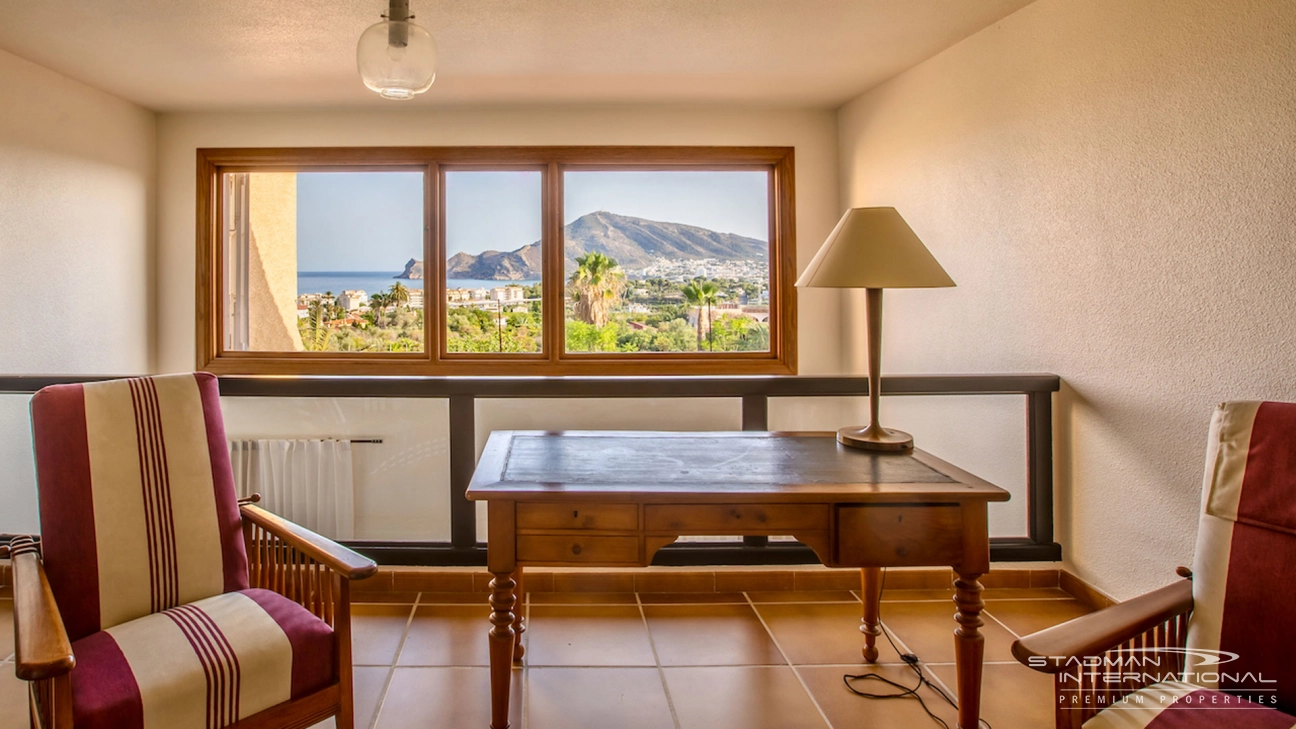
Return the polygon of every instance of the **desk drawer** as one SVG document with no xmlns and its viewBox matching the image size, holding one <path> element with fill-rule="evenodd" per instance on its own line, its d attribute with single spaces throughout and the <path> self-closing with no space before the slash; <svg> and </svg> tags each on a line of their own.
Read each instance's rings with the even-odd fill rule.
<svg viewBox="0 0 1296 729">
<path fill-rule="evenodd" d="M 951 566 L 961 561 L 963 546 L 962 509 L 957 505 L 868 505 L 868 506 L 838 506 L 838 561 L 841 566 Z"/>
<path fill-rule="evenodd" d="M 638 506 L 634 504 L 529 503 L 518 503 L 516 515 L 518 529 L 555 530 L 598 530 L 635 531 L 638 527 Z"/>
<path fill-rule="evenodd" d="M 639 539 L 635 537 L 598 537 L 574 535 L 570 536 L 532 536 L 520 535 L 517 539 L 517 560 L 521 562 L 562 563 L 639 563 Z"/>
<path fill-rule="evenodd" d="M 645 505 L 645 529 L 652 531 L 740 534 L 746 532 L 778 533 L 785 530 L 826 530 L 828 526 L 828 506 L 824 504 L 792 504 L 734 505 Z"/>
</svg>

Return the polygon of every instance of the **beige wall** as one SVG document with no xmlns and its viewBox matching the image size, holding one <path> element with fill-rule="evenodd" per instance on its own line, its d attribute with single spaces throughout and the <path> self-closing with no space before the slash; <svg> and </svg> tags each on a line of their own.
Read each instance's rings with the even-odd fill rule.
<svg viewBox="0 0 1296 729">
<path fill-rule="evenodd" d="M 630 144 L 653 145 L 775 145 L 796 147 L 798 260 L 804 266 L 835 223 L 838 213 L 836 116 L 833 112 L 768 109 L 627 107 L 615 108 L 499 108 L 426 111 L 396 108 L 390 110 L 358 112 L 190 113 L 160 115 L 158 128 L 160 197 L 159 204 L 159 367 L 166 372 L 194 367 L 195 150 L 199 147 Z M 836 373 L 840 366 L 838 297 L 832 290 L 800 293 L 800 366 L 803 373 Z"/>
<path fill-rule="evenodd" d="M 249 224 L 250 232 L 248 268 L 249 349 L 253 351 L 299 351 L 303 349 L 297 322 L 296 307 L 297 285 L 297 186 L 295 173 L 255 173 L 249 175 Z"/>
<path fill-rule="evenodd" d="M 0 373 L 80 374 L 145 372 L 152 367 L 153 280 L 151 276 L 155 157 L 155 116 L 150 112 L 0 50 L 0 296 L 4 301 L 4 345 L 0 345 Z"/>
<path fill-rule="evenodd" d="M 0 374 L 96 374 L 148 372 L 153 366 L 153 245 L 155 121 L 154 114 L 0 50 L 0 296 L 4 325 L 0 348 Z M 33 533 L 38 526 L 26 395 L 0 396 L 0 522 L 0 533 Z"/>
<path fill-rule="evenodd" d="M 1207 422 L 1215 402 L 1237 398 L 1296 399 L 1296 86 L 1296 3 L 1273 0 L 1040 0 L 848 104 L 840 113 L 842 200 L 847 205 L 895 205 L 960 286 L 956 289 L 890 292 L 886 302 L 885 365 L 889 372 L 1055 372 L 1067 382 L 1057 407 L 1058 532 L 1074 571 L 1123 598 L 1171 580 L 1174 566 L 1191 562 Z M 897 424 L 919 431 L 959 422 L 974 430 L 983 424 L 956 405 Z M 863 342 L 854 336 L 843 353 L 856 370 L 863 366 Z M 845 302 L 846 331 L 853 331 L 860 305 Z"/>
</svg>

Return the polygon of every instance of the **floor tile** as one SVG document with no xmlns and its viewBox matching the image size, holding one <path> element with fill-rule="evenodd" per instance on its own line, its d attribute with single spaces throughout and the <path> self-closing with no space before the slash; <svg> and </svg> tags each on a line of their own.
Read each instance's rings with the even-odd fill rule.
<svg viewBox="0 0 1296 729">
<path fill-rule="evenodd" d="M 1029 588 L 988 588 L 983 590 L 982 598 L 986 600 L 995 599 L 1075 599 L 1072 595 L 1057 587 L 1031 587 Z"/>
<path fill-rule="evenodd" d="M 453 729 L 485 729 L 490 723 L 490 684 L 489 669 L 469 667 L 397 667 L 393 673 L 388 691 L 378 716 L 377 729 L 396 729 L 438 727 Z M 512 674 L 510 707 L 510 725 L 522 727 L 522 699 L 524 675 L 522 669 L 514 669 Z"/>
<path fill-rule="evenodd" d="M 912 601 L 943 601 L 952 605 L 954 592 L 952 588 L 946 589 L 887 589 L 882 592 L 881 602 Z"/>
<path fill-rule="evenodd" d="M 383 690 L 386 685 L 391 668 L 387 667 L 353 667 L 353 690 L 355 725 L 358 729 L 367 729 L 371 726 L 377 711 Z"/>
<path fill-rule="evenodd" d="M 404 634 L 413 606 L 389 605 L 352 605 L 353 661 L 354 665 L 392 665 Z"/>
<path fill-rule="evenodd" d="M 910 603 L 896 602 L 883 604 L 881 612 L 883 623 L 914 653 L 922 660 L 929 663 L 954 662 L 954 641 L 953 632 L 957 625 L 954 619 L 955 607 L 952 603 Z M 996 622 L 983 615 L 984 626 L 979 630 L 985 638 L 985 661 L 1013 661 L 1010 648 L 1015 637 Z"/>
<path fill-rule="evenodd" d="M 717 667 L 664 668 L 666 681 L 681 729 L 826 729 L 827 725 L 791 669 L 785 666 L 747 667 Z"/>
<path fill-rule="evenodd" d="M 987 600 L 985 611 L 989 612 L 1011 630 L 1021 636 L 1045 629 L 1092 612 L 1088 606 L 1076 600 Z"/>
<path fill-rule="evenodd" d="M 718 592 L 714 593 L 639 593 L 639 601 L 644 604 L 692 604 L 703 603 L 722 604 L 747 603 L 747 596 L 740 592 Z"/>
<path fill-rule="evenodd" d="M 536 606 L 531 607 L 527 636 L 527 663 L 532 666 L 655 666 L 649 635 L 638 606 Z"/>
<path fill-rule="evenodd" d="M 749 592 L 747 593 L 753 603 L 817 602 L 860 602 L 851 591 L 843 590 L 793 591 Z"/>
<path fill-rule="evenodd" d="M 674 724 L 658 670 L 654 668 L 532 668 L 527 671 L 527 724 L 530 729 L 578 729 L 614 726 L 618 729 L 671 729 Z M 439 725 L 461 726 L 447 723 Z"/>
<path fill-rule="evenodd" d="M 398 666 L 489 666 L 489 649 L 490 611 L 487 606 L 447 605 L 443 606 L 421 606 L 417 608 L 398 660 Z"/>
<path fill-rule="evenodd" d="M 794 587 L 794 573 L 790 570 L 764 570 L 760 571 L 727 572 L 721 571 L 715 573 L 715 590 L 720 591 L 791 591 Z"/>
<path fill-rule="evenodd" d="M 798 671 L 818 704 L 835 729 L 876 729 L 882 727 L 936 727 L 915 698 L 895 699 L 869 699 L 856 695 L 847 689 L 843 680 L 844 674 L 859 674 L 873 672 L 907 687 L 918 687 L 918 678 L 909 666 L 894 664 L 883 664 L 878 666 L 846 669 L 841 667 L 819 666 L 800 667 Z M 933 690 L 924 686 L 917 691 L 929 709 L 952 727 L 956 724 L 956 709 L 948 704 Z M 876 680 L 856 680 L 851 683 L 860 691 L 878 694 L 900 693 L 900 690 Z"/>
<path fill-rule="evenodd" d="M 488 594 L 469 592 L 422 592 L 420 596 L 419 605 L 454 604 L 480 605 L 488 611 Z"/>
<path fill-rule="evenodd" d="M 828 603 L 801 603 L 797 604 L 757 604 L 755 609 L 765 622 L 790 661 L 795 664 L 856 664 L 865 665 L 861 653 L 865 642 L 860 632 L 861 608 L 860 604 Z M 885 638 L 878 637 L 879 661 L 892 663 L 899 662 L 898 654 L 887 644 Z"/>
<path fill-rule="evenodd" d="M 419 592 L 357 592 L 352 594 L 352 604 L 414 604 L 419 595 Z"/>
<path fill-rule="evenodd" d="M 27 708 L 27 683 L 18 679 L 14 673 L 14 667 L 12 663 L 6 663 L 0 666 L 0 729 L 29 729 L 29 716 Z"/>
<path fill-rule="evenodd" d="M 1018 664 L 1000 664 L 983 666 L 982 701 L 981 717 L 987 721 L 996 729 L 1034 729 L 1054 726 L 1053 696 L 1053 681 L 1050 675 L 1037 672 Z M 929 667 L 944 682 L 951 692 L 957 693 L 956 673 L 953 664 Z"/>
<path fill-rule="evenodd" d="M 1056 587 L 1038 587 L 1034 588 L 985 588 L 981 594 L 984 600 L 995 599 L 1074 599 L 1071 595 Z M 953 602 L 954 592 L 952 587 L 948 589 L 924 590 L 885 590 L 882 596 L 882 602 L 907 601 L 942 601 Z"/>
<path fill-rule="evenodd" d="M 588 604 L 631 605 L 636 604 L 636 597 L 634 592 L 611 593 L 601 592 L 550 592 L 548 593 L 531 593 L 528 598 L 532 605 L 555 604 L 584 605 Z"/>
<path fill-rule="evenodd" d="M 644 610 L 660 664 L 666 666 L 753 665 L 776 665 L 785 664 L 781 654 L 751 607 L 747 605 L 645 605 Z"/>
</svg>

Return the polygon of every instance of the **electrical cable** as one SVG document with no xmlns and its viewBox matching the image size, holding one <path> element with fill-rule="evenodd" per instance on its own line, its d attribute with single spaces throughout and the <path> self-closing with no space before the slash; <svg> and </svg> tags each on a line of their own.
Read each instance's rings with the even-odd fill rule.
<svg viewBox="0 0 1296 729">
<path fill-rule="evenodd" d="M 910 687 L 874 672 L 853 675 L 847 674 L 843 676 L 843 681 L 847 689 L 855 694 L 868 699 L 899 699 L 912 698 L 918 701 L 923 710 L 935 722 L 946 729 L 950 729 L 949 724 L 934 713 L 926 704 L 924 699 L 918 692 L 924 685 L 938 694 L 949 705 L 957 709 L 957 703 L 938 686 L 930 681 L 923 673 L 918 656 L 912 653 L 901 653 L 886 626 L 878 620 L 883 634 L 904 663 L 917 675 L 918 682 L 915 686 Z M 857 689 L 850 681 L 876 680 L 900 690 L 898 693 L 873 693 Z M 978 722 L 988 729 L 992 729 L 990 722 L 980 718 Z M 882 590 L 885 586 L 886 569 L 882 573 Z"/>
</svg>

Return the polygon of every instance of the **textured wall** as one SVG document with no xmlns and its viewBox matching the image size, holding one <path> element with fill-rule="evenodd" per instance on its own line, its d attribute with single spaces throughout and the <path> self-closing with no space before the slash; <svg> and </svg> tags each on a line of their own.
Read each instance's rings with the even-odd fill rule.
<svg viewBox="0 0 1296 729">
<path fill-rule="evenodd" d="M 249 279 L 249 348 L 254 351 L 299 351 L 303 349 L 296 315 L 297 279 L 297 178 L 295 173 L 254 173 L 249 176 L 249 220 L 250 224 Z"/>
<path fill-rule="evenodd" d="M 1296 3 L 1273 0 L 1040 0 L 857 99 L 839 112 L 843 204 L 896 206 L 960 286 L 954 289 L 890 292 L 887 299 L 884 357 L 888 372 L 1055 372 L 1066 380 L 1057 407 L 1058 530 L 1072 569 L 1120 598 L 1165 583 L 1192 555 L 1205 437 L 1212 406 L 1221 399 L 1296 399 L 1296 84 Z M 938 418 L 979 425 L 954 404 L 896 425 L 922 431 Z M 856 371 L 864 367 L 864 342 L 853 335 L 843 352 Z M 844 332 L 856 332 L 863 302 L 845 301 Z M 1000 459 L 1020 458 L 1020 450 L 1005 448 Z"/>
<path fill-rule="evenodd" d="M 4 300 L 4 344 L 0 344 L 0 373 L 82 374 L 148 371 L 152 364 L 152 313 L 151 246 L 155 161 L 155 116 L 149 112 L 0 50 L 0 300 Z"/>
<path fill-rule="evenodd" d="M 152 245 L 155 157 L 155 118 L 151 113 L 0 50 L 0 296 L 3 333 L 0 337 L 0 374 L 88 374 L 149 372 L 153 362 L 153 306 Z M 34 532 L 38 525 L 26 395 L 0 398 L 0 533 Z"/>
</svg>

